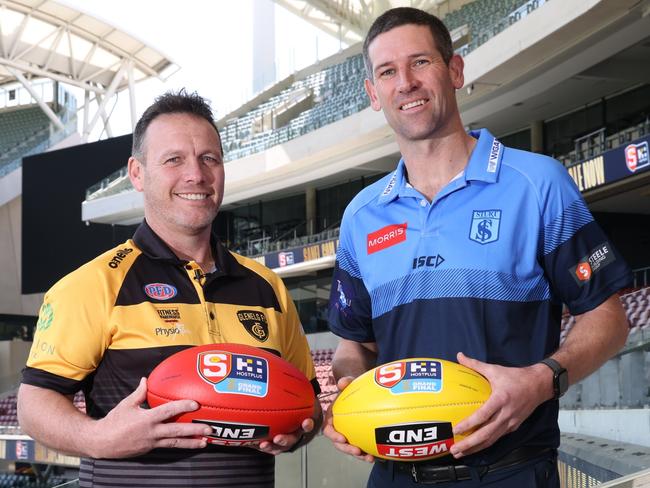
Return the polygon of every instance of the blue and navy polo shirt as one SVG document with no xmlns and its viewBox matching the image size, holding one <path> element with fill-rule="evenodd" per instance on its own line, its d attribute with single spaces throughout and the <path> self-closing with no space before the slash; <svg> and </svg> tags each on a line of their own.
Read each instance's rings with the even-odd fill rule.
<svg viewBox="0 0 650 488">
<path fill-rule="evenodd" d="M 478 140 L 463 174 L 446 184 L 431 203 L 408 183 L 403 159 L 395 171 L 358 193 L 344 213 L 331 292 L 329 317 L 331 330 L 340 337 L 359 342 L 377 342 L 379 364 L 406 357 L 433 357 L 456 361 L 457 351 L 485 362 L 509 366 L 529 366 L 554 352 L 559 345 L 562 302 L 576 315 L 592 310 L 632 280 L 629 268 L 593 218 L 572 179 L 562 165 L 549 157 L 505 147 L 486 130 L 469 133 Z M 503 437 L 494 446 L 474 456 L 477 462 L 492 462 L 519 445 L 557 446 L 560 438 L 557 423 L 558 401 L 543 403 L 517 431 Z"/>
</svg>

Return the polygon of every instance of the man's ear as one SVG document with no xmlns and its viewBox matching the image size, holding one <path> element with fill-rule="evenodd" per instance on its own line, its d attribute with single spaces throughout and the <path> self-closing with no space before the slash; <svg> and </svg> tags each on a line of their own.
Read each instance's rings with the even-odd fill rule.
<svg viewBox="0 0 650 488">
<path fill-rule="evenodd" d="M 128 159 L 128 172 L 130 180 L 133 186 L 137 191 L 142 192 L 144 188 L 144 171 L 145 171 L 143 163 L 138 160 L 133 156 Z"/>
<path fill-rule="evenodd" d="M 451 80 L 453 85 L 456 90 L 460 89 L 464 84 L 464 61 L 462 57 L 456 54 L 454 54 L 449 62 L 449 71 Z"/>
<path fill-rule="evenodd" d="M 379 100 L 377 96 L 376 90 L 371 80 L 365 78 L 364 84 L 365 90 L 370 100 L 371 106 L 375 111 L 381 111 L 381 105 Z"/>
</svg>

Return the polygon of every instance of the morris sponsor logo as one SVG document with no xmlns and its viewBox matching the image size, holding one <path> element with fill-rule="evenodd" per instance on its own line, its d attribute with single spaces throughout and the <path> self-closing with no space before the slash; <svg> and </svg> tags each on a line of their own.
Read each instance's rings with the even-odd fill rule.
<svg viewBox="0 0 650 488">
<path fill-rule="evenodd" d="M 144 286 L 144 290 L 147 296 L 154 299 L 159 300 L 168 300 L 172 298 L 177 295 L 177 289 L 173 286 L 168 284 L 162 283 L 152 283 Z"/>
<path fill-rule="evenodd" d="M 367 235 L 367 254 L 372 254 L 405 241 L 407 232 L 407 224 L 406 222 L 402 224 L 391 224 Z"/>
</svg>

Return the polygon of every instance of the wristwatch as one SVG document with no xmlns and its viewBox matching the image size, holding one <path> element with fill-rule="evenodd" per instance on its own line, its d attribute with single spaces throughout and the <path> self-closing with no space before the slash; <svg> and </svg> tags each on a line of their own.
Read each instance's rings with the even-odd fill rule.
<svg viewBox="0 0 650 488">
<path fill-rule="evenodd" d="M 539 361 L 549 367 L 553 372 L 553 378 L 554 400 L 559 399 L 567 390 L 569 385 L 568 378 L 568 371 L 555 360 L 549 357 Z"/>
</svg>

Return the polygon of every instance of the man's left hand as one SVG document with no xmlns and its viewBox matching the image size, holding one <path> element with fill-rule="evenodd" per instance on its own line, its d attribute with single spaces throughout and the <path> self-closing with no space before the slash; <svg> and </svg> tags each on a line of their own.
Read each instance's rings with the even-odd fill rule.
<svg viewBox="0 0 650 488">
<path fill-rule="evenodd" d="M 300 428 L 293 432 L 286 434 L 281 434 L 275 435 L 271 441 L 262 441 L 257 448 L 261 451 L 273 455 L 277 455 L 290 450 L 299 442 L 305 444 L 309 442 L 321 427 L 323 415 L 319 400 L 315 397 L 314 410 L 312 417 L 303 420 Z"/>
<path fill-rule="evenodd" d="M 538 405 L 553 397 L 552 380 L 552 371 L 544 364 L 536 364 L 526 367 L 507 367 L 486 363 L 470 358 L 459 352 L 457 358 L 459 363 L 476 371 L 486 377 L 491 385 L 492 393 L 486 402 L 471 415 L 457 424 L 453 430 L 455 435 L 469 433 L 467 437 L 453 445 L 450 452 L 456 459 L 477 452 L 490 446 L 504 435 L 517 429 L 525 419 L 529 417 Z"/>
<path fill-rule="evenodd" d="M 268 454 L 277 455 L 289 450 L 307 434 L 313 431 L 315 424 L 313 418 L 308 418 L 303 421 L 300 429 L 288 434 L 279 434 L 273 437 L 272 441 L 264 441 L 259 444 L 259 450 Z"/>
</svg>

